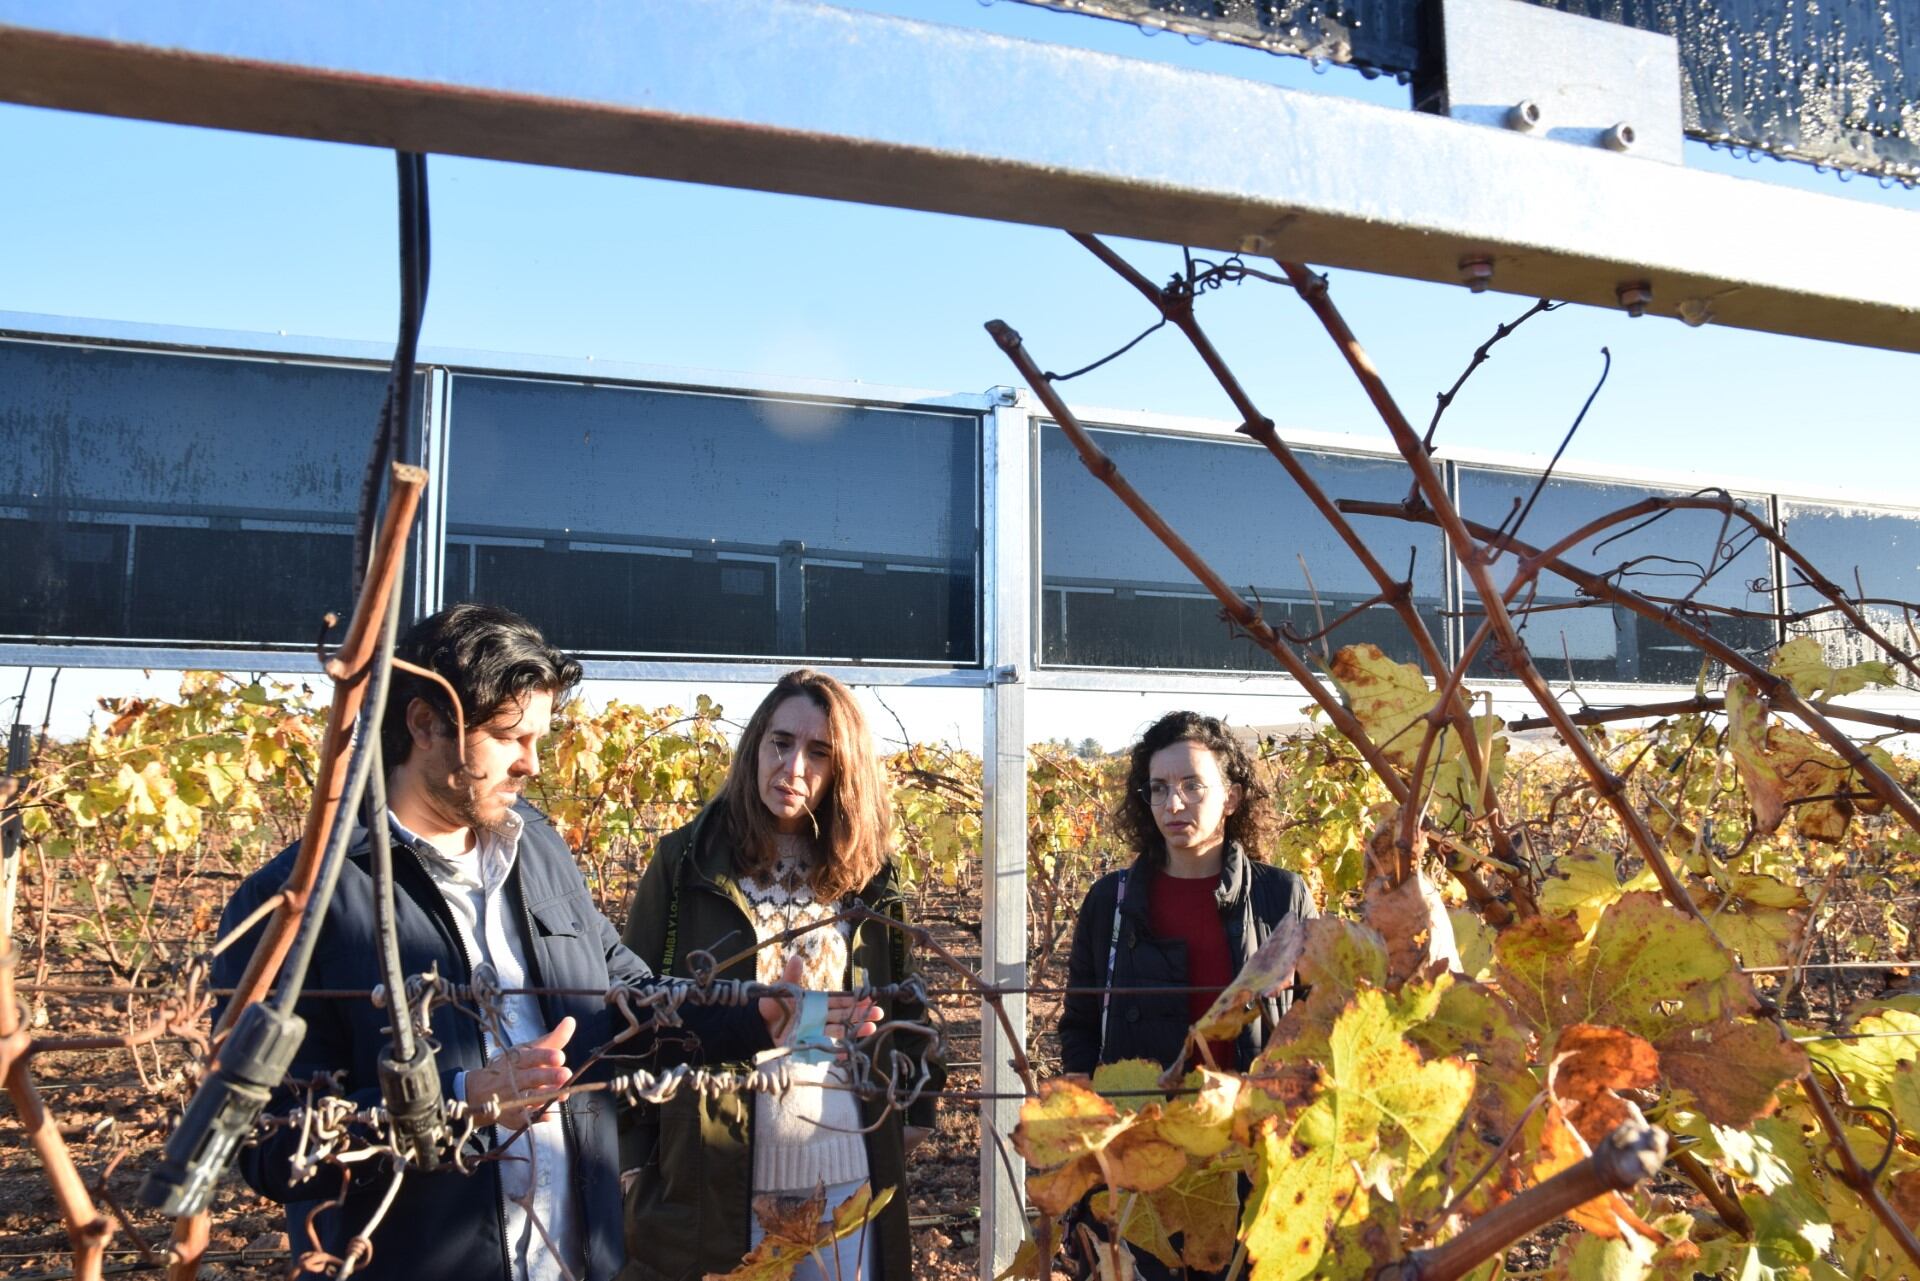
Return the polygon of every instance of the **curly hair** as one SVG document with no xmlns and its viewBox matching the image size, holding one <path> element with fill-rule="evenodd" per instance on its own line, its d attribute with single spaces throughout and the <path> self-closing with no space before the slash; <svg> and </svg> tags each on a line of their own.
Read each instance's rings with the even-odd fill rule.
<svg viewBox="0 0 1920 1281">
<path fill-rule="evenodd" d="M 1189 711 L 1176 711 L 1159 718 L 1131 748 L 1123 796 L 1114 817 L 1119 833 L 1136 853 L 1158 866 L 1166 859 L 1165 845 L 1146 795 L 1152 757 L 1163 748 L 1182 742 L 1191 742 L 1212 751 L 1227 782 L 1241 786 L 1242 802 L 1225 820 L 1225 840 L 1240 845 L 1248 858 L 1262 859 L 1274 824 L 1270 793 L 1257 774 L 1248 751 L 1220 719 Z"/>
<path fill-rule="evenodd" d="M 583 677 L 580 662 L 549 644 L 531 622 L 503 606 L 471 602 L 453 605 L 413 624 L 396 645 L 395 657 L 442 674 L 459 698 L 461 719 L 469 732 L 491 721 L 502 709 L 538 690 L 553 693 L 555 710 L 564 707 Z M 391 769 L 409 759 L 414 745 L 405 713 L 414 699 L 421 699 L 450 733 L 454 723 L 453 710 L 440 683 L 396 668 L 391 680 L 381 732 L 384 768 Z"/>
</svg>

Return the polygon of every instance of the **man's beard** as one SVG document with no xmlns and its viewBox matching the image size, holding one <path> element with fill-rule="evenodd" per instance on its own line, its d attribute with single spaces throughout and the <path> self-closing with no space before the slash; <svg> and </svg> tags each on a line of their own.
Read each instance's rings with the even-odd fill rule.
<svg viewBox="0 0 1920 1281">
<path fill-rule="evenodd" d="M 505 793 L 495 791 L 493 798 L 501 802 L 498 813 L 490 818 L 483 814 L 474 790 L 475 781 L 455 757 L 445 762 L 446 768 L 425 772 L 424 786 L 433 805 L 448 816 L 458 819 L 461 825 L 496 832 L 507 825 L 507 817 L 524 786 L 514 786 L 510 799 Z"/>
</svg>

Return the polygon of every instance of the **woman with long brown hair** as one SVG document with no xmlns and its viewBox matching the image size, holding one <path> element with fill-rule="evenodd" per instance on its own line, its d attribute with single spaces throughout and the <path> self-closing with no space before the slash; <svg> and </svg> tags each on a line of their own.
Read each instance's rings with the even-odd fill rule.
<svg viewBox="0 0 1920 1281">
<path fill-rule="evenodd" d="M 762 943 L 755 956 L 719 973 L 722 978 L 797 982 L 807 990 L 843 993 L 903 981 L 912 971 L 905 935 L 876 921 L 833 921 L 856 904 L 905 922 L 889 853 L 892 806 L 865 719 L 849 690 L 828 675 L 802 669 L 784 675 L 747 721 L 719 795 L 688 825 L 663 838 L 636 892 L 625 932 L 625 943 L 659 973 L 689 978 L 695 951 L 723 958 Z M 803 1200 L 824 1187 L 826 1213 L 864 1183 L 895 1193 L 875 1224 L 799 1272 L 833 1281 L 904 1277 L 912 1272 L 904 1184 L 905 1154 L 933 1125 L 933 1099 L 924 1096 L 906 1116 L 851 1091 L 843 1066 L 794 1060 L 787 1063 L 794 1085 L 782 1095 L 683 1092 L 665 1105 L 643 1107 L 631 1119 L 622 1144 L 628 1257 L 622 1281 L 677 1281 L 732 1269 L 761 1237 L 753 1203 L 763 1197 Z M 879 1044 L 866 1047 L 874 1063 L 890 1063 L 893 1048 L 924 1057 L 921 1039 L 889 1033 L 883 1023 Z M 924 1021 L 918 1001 L 895 998 L 884 1012 L 889 1023 Z M 862 1016 L 842 999 L 840 1016 L 858 1025 Z M 944 1078 L 941 1064 L 930 1063 L 932 1089 Z"/>
</svg>

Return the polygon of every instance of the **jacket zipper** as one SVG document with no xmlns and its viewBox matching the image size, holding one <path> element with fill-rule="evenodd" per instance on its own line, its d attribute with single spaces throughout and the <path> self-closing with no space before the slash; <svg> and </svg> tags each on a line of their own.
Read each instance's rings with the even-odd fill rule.
<svg viewBox="0 0 1920 1281">
<path fill-rule="evenodd" d="M 535 972 L 533 976 L 535 986 L 546 986 L 547 978 L 539 963 L 537 933 L 531 912 L 526 903 L 523 878 L 516 886 L 527 945 L 529 963 Z M 555 1105 L 559 1108 L 561 1124 L 566 1137 L 570 1179 L 576 1187 L 580 1181 L 578 1165 L 580 1145 L 572 1116 L 565 1103 Z M 592 1277 L 592 1233 L 582 1232 L 582 1271 L 584 1277 Z M 520 870 L 517 858 L 512 874 L 517 876 Z"/>
</svg>

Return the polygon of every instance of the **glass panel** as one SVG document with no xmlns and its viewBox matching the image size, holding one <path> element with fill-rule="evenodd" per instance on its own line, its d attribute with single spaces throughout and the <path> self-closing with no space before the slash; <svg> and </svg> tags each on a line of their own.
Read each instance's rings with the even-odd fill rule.
<svg viewBox="0 0 1920 1281">
<path fill-rule="evenodd" d="M 979 424 L 974 416 L 787 402 L 659 390 L 460 375 L 453 378 L 446 598 L 494 600 L 525 612 L 562 646 L 585 652 L 955 662 L 975 662 L 979 490 Z"/>
<path fill-rule="evenodd" d="M 1049 423 L 1041 436 L 1042 662 L 1057 665 L 1271 671 L 1275 660 L 1221 621 L 1219 605 L 1109 490 L 1087 472 L 1063 431 Z M 1375 594 L 1375 584 L 1263 447 L 1238 442 L 1101 430 L 1094 437 L 1131 482 L 1230 585 L 1263 609 L 1270 624 L 1308 635 Z M 1413 557 L 1414 601 L 1436 636 L 1441 636 L 1444 581 L 1438 532 L 1387 521 L 1362 521 L 1359 530 L 1393 574 L 1403 573 Z M 1302 461 L 1332 497 L 1377 500 L 1403 498 L 1408 484 L 1406 468 L 1397 461 L 1301 451 Z M 1414 646 L 1390 608 L 1374 605 L 1332 631 L 1331 647 L 1371 640 L 1396 659 L 1413 660 Z"/>
<path fill-rule="evenodd" d="M 0 343 L 0 539 L 0 634 L 10 639 L 73 639 L 311 646 L 325 610 L 348 611 L 351 531 L 366 452 L 384 395 L 386 375 L 381 371 L 6 341 Z"/>
<path fill-rule="evenodd" d="M 1880 634 L 1910 653 L 1919 648 L 1912 627 L 1920 622 L 1920 613 L 1910 617 L 1897 602 L 1920 603 L 1920 512 L 1788 502 L 1781 504 L 1786 533 L 1795 549 L 1808 559 L 1820 574 L 1842 587 L 1850 596 L 1865 595 L 1861 613 Z M 1886 651 L 1849 627 L 1836 613 L 1826 612 L 1788 623 L 1790 634 L 1817 636 L 1831 663 L 1838 666 L 1868 659 L 1886 661 Z M 1789 608 L 1794 611 L 1813 610 L 1827 603 L 1824 596 L 1804 584 L 1800 574 L 1790 565 L 1787 570 Z M 1910 673 L 1896 667 L 1906 687 L 1920 688 Z"/>
<path fill-rule="evenodd" d="M 1768 614 L 1773 610 L 1771 558 L 1767 546 L 1742 525 L 1724 525 L 1722 514 L 1703 510 L 1681 510 L 1611 528 L 1568 550 L 1562 558 L 1574 565 L 1615 576 L 1620 584 L 1643 595 Z M 1522 634 L 1540 671 L 1551 680 L 1691 685 L 1699 675 L 1702 657 L 1691 645 L 1626 611 L 1578 597 L 1571 584 L 1553 574 L 1542 575 L 1531 613 L 1522 616 Z M 1519 534 L 1527 544 L 1542 548 L 1597 518 L 1652 495 L 1678 492 L 1633 485 L 1556 478 L 1547 482 Z M 1459 469 L 1460 505 L 1466 518 L 1494 527 L 1533 491 L 1536 474 L 1463 467 Z M 1740 650 L 1762 660 L 1777 642 L 1772 617 L 1747 618 L 1697 614 L 1690 619 Z M 1482 648 L 1469 674 L 1488 678 L 1511 675 L 1489 647 Z M 1463 636 L 1470 637 L 1481 621 L 1469 586 Z M 1494 580 L 1504 586 L 1515 567 L 1507 556 L 1495 566 Z M 1765 515 L 1765 499 L 1745 496 L 1751 508 Z"/>
</svg>

